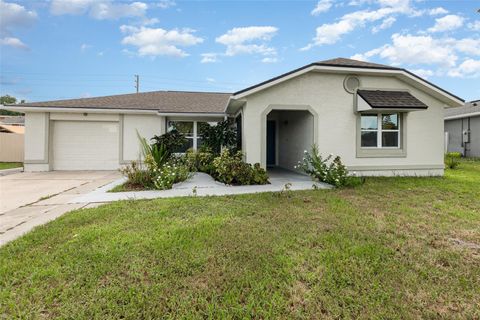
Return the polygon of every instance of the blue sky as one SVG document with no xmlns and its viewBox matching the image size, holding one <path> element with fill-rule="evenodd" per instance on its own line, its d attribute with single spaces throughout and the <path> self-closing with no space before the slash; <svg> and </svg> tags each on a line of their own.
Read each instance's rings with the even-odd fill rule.
<svg viewBox="0 0 480 320">
<path fill-rule="evenodd" d="M 467 100 L 480 99 L 480 12 L 480 1 L 351 0 L 339 1 L 328 0 L 312 1 L 143 1 L 76 0 L 20 1 L 0 0 L 0 94 L 9 94 L 28 101 L 39 101 L 105 95 L 134 92 L 134 74 L 140 74 L 140 91 L 169 90 L 209 91 L 232 92 L 312 62 L 337 57 L 353 58 L 404 67 Z"/>
</svg>

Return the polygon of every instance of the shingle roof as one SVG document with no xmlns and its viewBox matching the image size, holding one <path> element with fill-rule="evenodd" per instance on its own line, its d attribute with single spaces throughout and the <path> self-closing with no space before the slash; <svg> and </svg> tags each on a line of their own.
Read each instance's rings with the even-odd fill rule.
<svg viewBox="0 0 480 320">
<path fill-rule="evenodd" d="M 343 67 L 346 68 L 371 69 L 403 71 L 423 82 L 424 82 L 434 87 L 448 95 L 457 99 L 461 101 L 465 101 L 463 99 L 447 91 L 428 81 L 409 71 L 405 69 L 381 64 L 374 63 L 351 59 L 343 58 L 340 57 L 332 59 L 315 62 L 296 69 L 267 80 L 252 86 L 246 88 L 241 90 L 234 93 L 234 95 L 238 95 L 253 89 L 259 87 L 287 76 L 305 69 L 315 66 Z"/>
<path fill-rule="evenodd" d="M 24 124 L 25 121 L 25 117 L 23 116 L 0 116 L 0 124 Z"/>
<path fill-rule="evenodd" d="M 333 59 L 325 60 L 317 62 L 316 64 L 321 65 L 331 66 L 350 67 L 370 68 L 387 69 L 396 70 L 400 70 L 402 69 L 386 65 L 356 60 L 344 58 L 335 58 Z"/>
<path fill-rule="evenodd" d="M 373 90 L 357 90 L 357 94 L 363 98 L 372 108 L 394 108 L 417 109 L 425 109 L 429 107 L 406 91 L 395 91 Z"/>
<path fill-rule="evenodd" d="M 74 99 L 27 103 L 16 105 L 17 106 L 73 108 L 113 109 L 119 109 L 152 110 L 162 112 L 197 113 L 223 113 L 231 94 L 229 93 L 196 92 L 174 91 L 156 91 L 141 93 L 116 95 L 99 97 Z"/>
<path fill-rule="evenodd" d="M 472 101 L 465 104 L 465 106 L 455 108 L 451 108 L 445 109 L 444 114 L 445 118 L 454 117 L 459 117 L 461 118 L 463 116 L 467 117 L 472 114 L 475 114 L 480 113 L 480 100 L 475 100 L 477 101 Z"/>
</svg>

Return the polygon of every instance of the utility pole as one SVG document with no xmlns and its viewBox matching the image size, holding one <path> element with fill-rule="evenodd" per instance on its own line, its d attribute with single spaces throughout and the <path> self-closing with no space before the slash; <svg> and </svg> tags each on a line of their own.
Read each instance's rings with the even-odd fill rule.
<svg viewBox="0 0 480 320">
<path fill-rule="evenodd" d="M 135 83 L 136 93 L 139 93 L 139 75 L 135 75 L 134 78 L 135 76 Z"/>
</svg>

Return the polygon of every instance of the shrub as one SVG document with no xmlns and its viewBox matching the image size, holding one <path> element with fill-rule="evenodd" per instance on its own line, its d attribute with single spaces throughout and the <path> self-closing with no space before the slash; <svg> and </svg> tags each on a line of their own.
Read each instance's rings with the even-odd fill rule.
<svg viewBox="0 0 480 320">
<path fill-rule="evenodd" d="M 157 147 L 163 146 L 166 150 L 166 151 L 169 156 L 179 151 L 183 147 L 184 147 L 187 142 L 187 140 L 184 135 L 180 132 L 175 129 L 164 134 L 159 136 L 155 135 L 151 140 L 154 141 L 154 145 L 159 146 Z"/>
<path fill-rule="evenodd" d="M 215 125 L 211 125 L 207 123 L 202 123 L 200 127 L 200 132 L 202 136 L 203 145 L 209 149 L 217 156 L 220 152 L 222 147 L 230 149 L 234 148 L 236 145 L 236 129 L 228 119 L 223 121 L 219 122 Z"/>
<path fill-rule="evenodd" d="M 157 169 L 155 172 L 154 184 L 156 189 L 162 190 L 171 189 L 173 184 L 184 181 L 190 177 L 190 173 L 189 169 L 186 165 L 173 161 Z"/>
<path fill-rule="evenodd" d="M 120 169 L 120 171 L 123 175 L 127 177 L 127 183 L 130 187 L 135 188 L 141 188 L 150 189 L 154 188 L 153 180 L 154 176 L 153 172 L 144 168 L 136 161 L 132 161 L 130 164 Z"/>
<path fill-rule="evenodd" d="M 140 136 L 137 130 L 137 135 L 141 145 L 143 157 L 144 157 L 145 163 L 152 172 L 155 169 L 163 166 L 169 160 L 170 156 L 166 148 L 163 144 L 158 145 L 156 144 L 149 145 L 146 139 Z"/>
<path fill-rule="evenodd" d="M 193 150 L 188 150 L 184 157 L 186 165 L 190 168 L 190 171 L 195 172 L 203 172 L 214 176 L 215 168 L 213 164 L 214 157 L 213 153 L 211 153 L 209 149 L 204 149 L 203 151 L 197 152 Z"/>
<path fill-rule="evenodd" d="M 219 156 L 214 159 L 213 162 L 215 169 L 215 173 L 214 178 L 217 180 L 226 184 L 235 185 L 265 184 L 269 183 L 268 180 L 268 176 L 265 170 L 261 168 L 259 164 L 252 165 L 244 162 L 242 152 L 238 151 L 233 155 L 230 150 L 224 149 Z"/>
<path fill-rule="evenodd" d="M 459 161 L 462 155 L 460 152 L 450 152 L 445 155 L 445 163 L 448 168 L 453 169 L 457 168 L 460 163 Z"/>
<path fill-rule="evenodd" d="M 321 156 L 316 145 L 313 145 L 310 152 L 305 151 L 303 158 L 296 167 L 308 174 L 315 180 L 333 185 L 337 187 L 348 186 L 354 186 L 363 183 L 363 179 L 354 176 L 350 176 L 348 171 L 341 161 L 339 155 L 332 160 L 333 154 L 328 155 L 325 159 Z"/>
</svg>

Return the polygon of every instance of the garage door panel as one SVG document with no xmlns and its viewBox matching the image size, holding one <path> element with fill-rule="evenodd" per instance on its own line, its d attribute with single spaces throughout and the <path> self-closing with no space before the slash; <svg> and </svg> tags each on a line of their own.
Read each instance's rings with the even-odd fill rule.
<svg viewBox="0 0 480 320">
<path fill-rule="evenodd" d="M 53 166 L 54 170 L 110 170 L 119 168 L 119 130 L 117 122 L 71 121 L 55 121 L 53 127 Z"/>
</svg>

